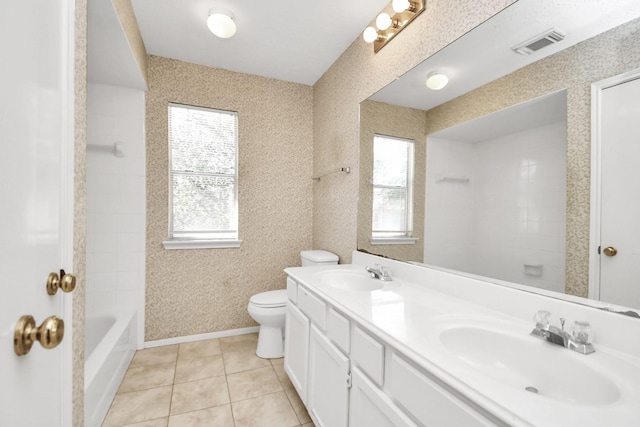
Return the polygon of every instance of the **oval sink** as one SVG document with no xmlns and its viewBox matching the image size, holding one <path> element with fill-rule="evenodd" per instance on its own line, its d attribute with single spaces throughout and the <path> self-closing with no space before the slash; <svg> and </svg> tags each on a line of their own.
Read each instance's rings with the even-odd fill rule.
<svg viewBox="0 0 640 427">
<path fill-rule="evenodd" d="M 327 287 L 342 291 L 360 292 L 367 291 L 374 291 L 382 288 L 384 282 L 373 278 L 363 270 L 362 272 L 351 270 L 327 270 L 316 273 L 317 276 L 321 285 Z"/>
<path fill-rule="evenodd" d="M 474 368 L 475 373 L 485 374 L 494 380 L 522 390 L 526 390 L 546 398 L 567 403 L 590 405 L 607 405 L 619 399 L 620 391 L 616 385 L 604 375 L 577 359 L 585 355 L 574 354 L 569 350 L 526 335 L 521 337 L 480 327 L 466 326 L 459 326 L 442 331 L 440 335 L 441 344 L 459 360 Z"/>
</svg>

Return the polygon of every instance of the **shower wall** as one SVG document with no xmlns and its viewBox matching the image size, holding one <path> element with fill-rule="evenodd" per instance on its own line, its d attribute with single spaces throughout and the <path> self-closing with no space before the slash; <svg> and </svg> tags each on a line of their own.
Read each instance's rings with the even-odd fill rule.
<svg viewBox="0 0 640 427">
<path fill-rule="evenodd" d="M 138 326 L 143 324 L 145 264 L 145 171 L 144 112 L 144 91 L 101 84 L 88 84 L 87 208 L 87 266 L 86 307 L 87 317 L 112 313 L 123 310 L 139 310 Z M 124 157 L 117 157 L 113 151 L 105 151 L 113 148 L 115 142 L 120 142 Z"/>
<path fill-rule="evenodd" d="M 564 292 L 566 198 L 566 122 L 559 122 L 479 142 L 472 143 L 432 138 L 428 139 L 425 263 L 556 291 Z"/>
</svg>

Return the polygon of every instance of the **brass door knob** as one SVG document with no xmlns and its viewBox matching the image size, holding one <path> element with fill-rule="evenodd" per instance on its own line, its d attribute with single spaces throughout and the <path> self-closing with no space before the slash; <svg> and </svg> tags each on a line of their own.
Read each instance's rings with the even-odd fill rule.
<svg viewBox="0 0 640 427">
<path fill-rule="evenodd" d="M 59 289 L 67 293 L 71 292 L 75 289 L 76 283 L 76 279 L 73 275 L 64 273 L 64 270 L 60 270 L 61 280 L 57 273 L 53 272 L 49 274 L 47 282 L 47 293 L 50 295 L 55 295 Z"/>
<path fill-rule="evenodd" d="M 30 350 L 32 346 L 37 340 L 44 348 L 49 349 L 56 347 L 62 340 L 64 336 L 64 321 L 56 316 L 51 316 L 45 319 L 39 327 L 37 327 L 34 318 L 28 314 L 20 318 L 16 325 L 14 333 L 14 351 L 19 356 L 26 355 Z"/>
<path fill-rule="evenodd" d="M 615 256 L 617 253 L 617 249 L 611 246 L 604 248 L 603 251 L 604 255 L 611 257 Z"/>
</svg>

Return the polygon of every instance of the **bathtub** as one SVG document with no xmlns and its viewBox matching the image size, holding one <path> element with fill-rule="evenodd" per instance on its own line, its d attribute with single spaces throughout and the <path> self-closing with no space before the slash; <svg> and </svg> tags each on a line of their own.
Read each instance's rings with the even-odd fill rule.
<svg viewBox="0 0 640 427">
<path fill-rule="evenodd" d="M 136 312 L 123 312 L 113 316 L 87 317 L 85 325 L 85 373 L 84 377 L 85 407 L 85 427 L 100 426 L 123 378 L 136 349 Z"/>
</svg>

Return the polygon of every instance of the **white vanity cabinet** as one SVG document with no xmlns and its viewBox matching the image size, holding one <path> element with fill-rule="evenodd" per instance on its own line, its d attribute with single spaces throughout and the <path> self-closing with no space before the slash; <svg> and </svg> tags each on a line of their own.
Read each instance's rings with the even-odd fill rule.
<svg viewBox="0 0 640 427">
<path fill-rule="evenodd" d="M 285 338 L 285 368 L 317 427 L 473 427 L 503 425 L 499 422 L 495 423 L 466 404 L 447 388 L 431 379 L 428 374 L 405 360 L 404 355 L 383 341 L 375 333 L 340 313 L 327 301 L 290 278 L 287 285 L 290 300 L 288 305 Z"/>
</svg>

